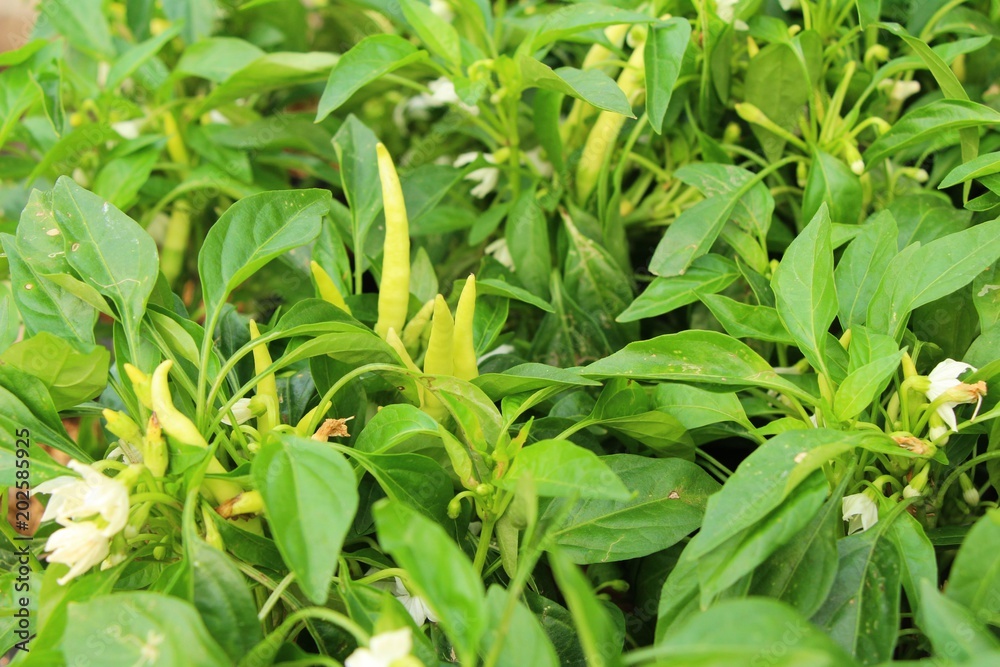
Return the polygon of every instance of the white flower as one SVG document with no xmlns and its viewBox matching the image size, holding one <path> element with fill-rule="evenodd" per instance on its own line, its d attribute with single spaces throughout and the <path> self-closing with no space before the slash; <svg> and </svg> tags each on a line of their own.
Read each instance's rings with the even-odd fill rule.
<svg viewBox="0 0 1000 667">
<path fill-rule="evenodd" d="M 515 270 L 514 262 L 505 238 L 501 237 L 485 247 L 485 252 L 493 257 L 502 265 L 511 270 Z"/>
<path fill-rule="evenodd" d="M 57 531 L 50 536 L 45 546 L 45 550 L 50 552 L 46 558 L 51 563 L 62 563 L 70 566 L 70 571 L 58 580 L 58 585 L 65 585 L 68 581 L 85 572 L 105 559 L 109 552 L 110 540 L 94 522 L 83 522 L 78 524 L 71 524 Z"/>
<path fill-rule="evenodd" d="M 432 12 L 447 22 L 451 23 L 454 19 L 454 15 L 450 3 L 446 0 L 430 0 L 430 8 Z"/>
<path fill-rule="evenodd" d="M 849 522 L 848 534 L 852 534 L 865 531 L 878 522 L 878 508 L 874 501 L 864 492 L 843 497 L 842 505 L 843 520 Z"/>
<path fill-rule="evenodd" d="M 522 153 L 526 161 L 532 165 L 541 176 L 548 178 L 552 176 L 554 169 L 551 163 L 545 160 L 541 157 L 542 149 L 540 146 Z"/>
<path fill-rule="evenodd" d="M 419 596 L 413 595 L 408 591 L 399 577 L 395 577 L 392 583 L 387 580 L 383 580 L 373 583 L 374 587 L 385 590 L 390 590 L 394 596 L 404 607 L 413 619 L 417 626 L 421 626 L 428 620 L 433 623 L 437 623 L 439 619 L 425 602 Z"/>
<path fill-rule="evenodd" d="M 863 160 L 859 158 L 853 161 L 850 166 L 851 170 L 854 174 L 859 176 L 863 174 L 865 170 L 865 164 Z"/>
<path fill-rule="evenodd" d="M 463 179 L 479 183 L 470 192 L 475 198 L 482 198 L 495 190 L 499 180 L 500 170 L 495 167 L 484 167 L 473 171 L 467 174 Z M 483 154 L 476 152 L 470 152 L 459 155 L 453 163 L 453 167 L 461 167 L 472 163 L 481 155 L 485 161 L 494 165 L 496 161 L 492 154 Z"/>
<path fill-rule="evenodd" d="M 784 11 L 789 11 L 800 7 L 800 0 L 779 0 L 780 5 Z"/>
<path fill-rule="evenodd" d="M 444 76 L 426 84 L 430 92 L 415 95 L 396 107 L 393 112 L 393 119 L 398 128 L 405 129 L 406 125 L 405 120 L 407 116 L 421 120 L 429 119 L 429 111 L 451 105 L 456 105 L 471 115 L 478 115 L 480 110 L 477 106 L 467 104 L 461 101 L 451 80 Z"/>
<path fill-rule="evenodd" d="M 952 431 L 957 431 L 957 423 L 954 411 L 954 407 L 961 403 L 977 403 L 976 414 L 981 406 L 982 396 L 986 394 L 986 384 L 981 381 L 974 384 L 966 384 L 959 380 L 958 376 L 968 371 L 976 372 L 975 368 L 968 364 L 950 359 L 946 359 L 937 365 L 928 376 L 929 386 L 925 391 L 927 398 L 932 402 L 942 397 L 946 399 L 937 407 L 936 412 Z"/>
<path fill-rule="evenodd" d="M 241 398 L 232 406 L 231 411 L 238 424 L 243 424 L 254 416 L 250 406 L 251 398 Z M 227 412 L 222 418 L 222 423 L 232 426 L 232 423 Z"/>
<path fill-rule="evenodd" d="M 125 139 L 128 140 L 136 139 L 140 133 L 140 129 L 143 123 L 143 119 L 134 119 L 136 120 L 122 121 L 111 125 L 112 129 Z"/>
<path fill-rule="evenodd" d="M 398 630 L 377 634 L 372 637 L 368 647 L 359 647 L 344 661 L 344 667 L 390 667 L 394 661 L 402 659 L 408 656 L 412 649 L 412 636 L 410 628 L 403 628 Z"/>
<path fill-rule="evenodd" d="M 111 450 L 105 458 L 108 460 L 121 460 L 131 464 L 143 463 L 143 458 L 141 452 L 129 443 L 124 440 L 118 440 L 118 446 Z"/>
<path fill-rule="evenodd" d="M 896 81 L 893 86 L 890 93 L 890 97 L 893 101 L 900 102 L 904 101 L 911 96 L 919 92 L 921 88 L 920 82 L 915 81 Z"/>
<path fill-rule="evenodd" d="M 54 520 L 62 526 L 71 526 L 73 521 L 90 518 L 99 515 L 106 523 L 100 530 L 103 535 L 110 537 L 121 531 L 128 521 L 129 509 L 129 497 L 127 488 L 121 483 L 104 475 L 85 464 L 71 459 L 67 466 L 81 475 L 82 479 L 69 476 L 63 476 L 42 483 L 34 488 L 32 493 L 52 494 L 41 521 Z"/>
</svg>

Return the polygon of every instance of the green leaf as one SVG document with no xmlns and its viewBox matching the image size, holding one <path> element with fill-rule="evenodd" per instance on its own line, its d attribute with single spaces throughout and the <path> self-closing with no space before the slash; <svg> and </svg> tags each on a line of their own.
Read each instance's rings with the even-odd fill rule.
<svg viewBox="0 0 1000 667">
<path fill-rule="evenodd" d="M 697 188 L 706 198 L 718 195 L 732 195 L 756 178 L 754 174 L 744 169 L 730 165 L 707 163 L 690 163 L 678 168 L 675 174 L 680 181 Z M 731 214 L 732 221 L 738 228 L 759 238 L 765 238 L 769 229 L 774 207 L 774 199 L 764 182 L 757 182 L 738 200 Z"/>
<path fill-rule="evenodd" d="M 783 326 L 776 309 L 767 306 L 746 304 L 718 294 L 701 294 L 700 298 L 728 333 L 737 338 L 748 338 L 779 343 L 787 345 L 794 345 L 795 341 Z"/>
<path fill-rule="evenodd" d="M 589 581 L 570 559 L 559 550 L 549 551 L 548 559 L 557 583 L 576 624 L 576 628 L 587 659 L 586 664 L 590 667 L 603 667 L 616 664 L 616 657 L 620 654 L 623 639 L 616 629 L 610 616 L 593 592 Z"/>
<path fill-rule="evenodd" d="M 964 663 L 982 655 L 1000 650 L 1000 641 L 980 620 L 970 609 L 952 599 L 941 594 L 933 582 L 921 580 L 921 603 L 916 612 L 916 624 L 930 640 L 936 654 L 948 656 Z"/>
<path fill-rule="evenodd" d="M 720 602 L 708 610 L 688 619 L 667 637 L 645 653 L 653 660 L 643 664 L 659 667 L 670 665 L 697 665 L 701 667 L 718 667 L 742 663 L 749 655 L 764 658 L 771 664 L 800 667 L 849 667 L 857 664 L 823 633 L 818 630 L 792 608 L 778 601 L 763 599 L 740 599 Z"/>
<path fill-rule="evenodd" d="M 781 505 L 792 490 L 812 473 L 837 456 L 856 447 L 883 446 L 885 441 L 891 443 L 891 450 L 902 450 L 883 433 L 849 432 L 810 428 L 810 429 L 786 431 L 769 440 L 745 458 L 720 491 L 710 498 L 697 545 L 692 544 L 692 557 L 699 558 L 720 545 L 739 531 L 751 526 Z"/>
<path fill-rule="evenodd" d="M 892 214 L 887 211 L 882 211 L 872 217 L 861 227 L 861 231 L 846 248 L 834 273 L 839 305 L 839 319 L 845 329 L 865 323 L 869 304 L 892 259 L 897 253 L 897 228 Z"/>
<path fill-rule="evenodd" d="M 614 25 L 645 23 L 652 23 L 655 19 L 647 15 L 629 11 L 612 6 L 584 2 L 567 5 L 563 5 L 546 15 L 532 41 L 529 51 L 535 51 L 547 44 L 565 39 L 582 32 Z"/>
<path fill-rule="evenodd" d="M 223 667 L 233 664 L 201 620 L 197 611 L 188 603 L 178 598 L 157 593 L 130 591 L 104 595 L 82 602 L 70 602 L 66 612 L 65 629 L 60 642 L 63 654 L 77 661 L 87 661 L 107 667 L 131 667 L 148 661 L 153 654 L 157 667 L 184 667 L 194 664 L 205 667 Z"/>
<path fill-rule="evenodd" d="M 0 355 L 0 363 L 8 364 L 40 379 L 48 389 L 57 410 L 65 410 L 99 395 L 107 384 L 110 355 L 107 349 L 99 346 L 90 346 L 86 352 L 80 352 L 63 339 L 44 331 L 32 337 L 15 344 Z"/>
<path fill-rule="evenodd" d="M 230 37 L 211 37 L 197 42 L 185 48 L 172 74 L 173 77 L 196 76 L 218 83 L 222 83 L 235 73 L 265 55 L 265 52 L 253 44 L 242 39 Z"/>
<path fill-rule="evenodd" d="M 740 276 L 736 263 L 720 255 L 708 254 L 694 260 L 688 270 L 682 275 L 655 278 L 637 298 L 616 319 L 620 322 L 631 322 L 663 314 L 697 301 L 701 295 L 713 294 L 726 288 Z"/>
<path fill-rule="evenodd" d="M 811 401 L 809 395 L 790 382 L 780 377 L 763 359 L 747 346 L 726 335 L 717 332 L 692 330 L 658 337 L 629 344 L 623 349 L 586 367 L 582 375 L 597 378 L 623 377 L 639 380 L 667 380 L 728 386 L 734 388 L 763 387 L 791 394 Z"/>
<path fill-rule="evenodd" d="M 158 257 L 155 242 L 137 223 L 100 197 L 82 188 L 68 177 L 60 177 L 53 191 L 52 202 L 58 228 L 63 238 L 67 261 L 86 282 L 113 302 L 126 330 L 137 331 L 141 319 L 158 274 Z"/>
<path fill-rule="evenodd" d="M 902 584 L 910 604 L 910 608 L 920 607 L 922 597 L 920 584 L 922 580 L 938 581 L 938 564 L 935 549 L 920 522 L 908 513 L 903 513 L 893 520 L 890 529 L 890 537 L 896 548 L 901 569 Z"/>
<path fill-rule="evenodd" d="M 103 9 L 102 0 L 45 0 L 40 7 L 40 12 L 74 48 L 96 59 L 107 60 L 114 56 L 115 51 L 110 30 Z"/>
<path fill-rule="evenodd" d="M 781 128 L 792 131 L 796 128 L 812 90 L 809 75 L 796 52 L 796 48 L 790 42 L 770 43 L 749 60 L 744 87 L 744 101 L 757 107 L 772 121 Z M 760 142 L 768 159 L 772 161 L 780 157 L 786 140 L 771 132 L 756 125 L 750 126 Z"/>
<path fill-rule="evenodd" d="M 834 400 L 834 412 L 837 419 L 842 420 L 852 419 L 868 408 L 878 397 L 899 365 L 903 352 L 899 351 L 891 356 L 879 358 L 851 372 L 837 389 Z"/>
<path fill-rule="evenodd" d="M 751 525 L 732 534 L 729 538 L 706 553 L 700 554 L 701 534 L 692 539 L 690 556 L 697 558 L 701 606 L 706 607 L 715 599 L 748 575 L 779 548 L 794 539 L 800 530 L 804 528 L 820 509 L 829 491 L 825 476 L 820 472 L 814 471 L 802 482 L 789 491 L 780 505 Z"/>
<path fill-rule="evenodd" d="M 487 656 L 493 648 L 496 642 L 501 642 L 499 657 L 495 663 L 497 667 L 557 667 L 561 664 L 553 646 L 537 617 L 519 601 L 509 599 L 511 593 L 494 584 L 487 592 L 486 606 L 489 617 L 488 625 L 490 629 L 483 638 L 483 645 L 480 652 Z M 505 633 L 500 632 L 505 614 L 505 610 L 511 603 L 515 606 Z"/>
<path fill-rule="evenodd" d="M 899 627 L 901 572 L 894 545 L 886 536 L 887 531 L 882 525 L 859 534 L 847 536 L 838 542 L 839 567 L 836 580 L 827 599 L 811 620 L 826 630 L 835 641 L 866 665 L 878 664 L 892 658 Z"/>
<path fill-rule="evenodd" d="M 474 378 L 472 382 L 486 393 L 495 402 L 506 396 L 551 387 L 601 386 L 598 382 L 581 377 L 577 372 L 537 363 L 525 363 L 507 369 L 502 373 L 487 373 Z"/>
<path fill-rule="evenodd" d="M 94 327 L 98 314 L 95 308 L 50 278 L 55 272 L 70 271 L 61 240 L 47 233 L 57 228 L 51 207 L 42 193 L 34 191 L 24 209 L 17 229 L 19 238 L 4 234 L 0 236 L 9 265 L 13 298 L 28 335 L 46 331 L 67 339 L 87 343 L 94 343 Z"/>
<path fill-rule="evenodd" d="M 400 0 L 400 5 L 407 21 L 412 27 L 421 40 L 425 43 L 432 52 L 442 57 L 454 67 L 460 67 L 462 63 L 461 45 L 458 33 L 451 23 L 440 17 L 427 5 L 417 0 Z"/>
<path fill-rule="evenodd" d="M 316 604 L 323 604 L 327 599 L 331 580 L 344 539 L 353 521 L 358 505 L 355 475 L 351 467 L 341 454 L 318 442 L 290 435 L 282 434 L 267 441 L 253 461 L 252 474 L 255 486 L 263 497 L 266 516 L 277 546 L 306 596 Z"/>
<path fill-rule="evenodd" d="M 378 78 L 407 65 L 425 58 L 427 54 L 399 36 L 386 34 L 379 34 L 366 37 L 344 54 L 332 69 L 317 109 L 316 122 L 321 121 L 347 101 L 355 92 Z"/>
<path fill-rule="evenodd" d="M 105 86 L 106 90 L 115 90 L 127 78 L 157 54 L 162 47 L 181 32 L 181 26 L 173 25 L 157 35 L 129 49 L 116 59 L 108 74 Z"/>
<path fill-rule="evenodd" d="M 856 2 L 860 25 L 864 28 L 867 28 L 880 20 L 882 0 L 856 0 Z"/>
<path fill-rule="evenodd" d="M 712 196 L 683 211 L 670 225 L 658 244 L 649 263 L 650 272 L 658 276 L 667 277 L 684 274 L 693 261 L 710 250 L 732 214 L 737 202 L 735 192 L 724 195 Z"/>
<path fill-rule="evenodd" d="M 938 186 L 939 190 L 972 180 L 1000 172 L 1000 152 L 992 152 L 980 156 L 970 161 L 957 166 L 948 173 Z"/>
<path fill-rule="evenodd" d="M 327 77 L 329 72 L 338 62 L 338 55 L 320 52 L 299 53 L 295 52 L 273 52 L 262 56 L 232 74 L 209 94 L 196 109 L 196 114 L 202 114 L 230 103 L 238 99 L 252 95 L 256 96 L 271 91 L 319 81 Z"/>
<path fill-rule="evenodd" d="M 355 452 L 351 456 L 374 477 L 388 498 L 397 503 L 403 504 L 446 527 L 451 523 L 447 515 L 447 506 L 454 494 L 452 482 L 448 474 L 436 460 L 427 456 L 411 453 L 371 454 L 362 454 Z"/>
<path fill-rule="evenodd" d="M 991 510 L 984 516 L 977 520 L 965 538 L 952 566 L 945 594 L 950 599 L 963 605 L 976 614 L 994 617 L 1000 613 L 1000 561 L 996 557 L 1000 544 L 1000 510 Z"/>
<path fill-rule="evenodd" d="M 514 259 L 517 279 L 533 294 L 545 300 L 549 298 L 549 285 L 552 262 L 547 221 L 532 189 L 528 189 L 516 200 L 511 208 L 505 228 L 505 236 L 511 255 Z"/>
<path fill-rule="evenodd" d="M 834 278 L 830 217 L 826 206 L 821 206 L 810 222 L 788 247 L 772 279 L 778 315 L 813 368 L 830 376 L 825 353 L 826 336 L 838 310 L 838 302 Z"/>
<path fill-rule="evenodd" d="M 85 157 L 94 149 L 103 147 L 107 142 L 120 141 L 121 137 L 107 123 L 99 122 L 76 127 L 62 136 L 55 145 L 48 149 L 28 177 L 28 181 L 32 182 L 41 176 L 56 176 L 72 170 Z"/>
<path fill-rule="evenodd" d="M 428 439 L 421 436 L 432 436 L 433 442 L 437 440 L 439 427 L 436 421 L 417 407 L 407 404 L 395 404 L 385 406 L 375 414 L 362 430 L 354 444 L 355 449 L 362 452 L 376 454 L 393 452 L 414 451 L 427 445 Z"/>
<path fill-rule="evenodd" d="M 919 307 L 946 296 L 968 284 L 982 271 L 1000 258 L 1000 244 L 994 243 L 1000 232 L 1000 219 L 979 224 L 964 231 L 951 234 L 922 246 L 910 245 L 891 261 L 882 280 L 872 297 L 868 312 L 868 325 L 876 330 L 899 338 L 910 312 Z"/>
<path fill-rule="evenodd" d="M 842 529 L 842 507 L 843 487 L 830 496 L 812 519 L 795 536 L 769 556 L 754 572 L 750 593 L 780 600 L 791 605 L 806 617 L 811 616 L 822 604 L 833 586 L 838 567 L 837 538 Z M 849 478 L 845 477 L 840 487 L 845 486 Z"/>
<path fill-rule="evenodd" d="M 438 617 L 463 662 L 473 659 L 480 639 L 486 631 L 487 618 L 483 585 L 464 552 L 453 542 L 444 529 L 400 503 L 384 500 L 374 505 L 374 515 L 380 544 L 409 575 L 408 583 Z"/>
<path fill-rule="evenodd" d="M 213 32 L 215 20 L 221 10 L 216 0 L 162 0 L 164 12 L 170 20 L 183 24 L 185 42 L 192 44 L 209 35 Z"/>
<path fill-rule="evenodd" d="M 955 208 L 949 199 L 933 192 L 917 192 L 895 200 L 887 208 L 896 221 L 899 233 L 896 249 L 901 250 L 915 243 L 924 244 L 950 234 L 969 228 L 972 216 L 971 212 Z"/>
<path fill-rule="evenodd" d="M 642 557 L 667 548 L 678 542 L 700 526 L 707 498 L 719 489 L 719 484 L 695 464 L 679 459 L 653 459 L 627 454 L 618 454 L 601 459 L 634 495 L 626 500 L 589 499 L 575 502 L 562 525 L 553 532 L 555 543 L 566 556 L 575 563 L 594 563 L 625 560 Z M 541 516 L 560 515 L 565 501 L 554 501 Z"/>
<path fill-rule="evenodd" d="M 683 60 L 690 38 L 691 30 L 689 20 L 679 17 L 675 17 L 652 26 L 644 48 L 644 61 L 646 80 L 646 109 L 651 126 L 658 134 L 662 134 L 664 120 L 681 68 Z"/>
<path fill-rule="evenodd" d="M 121 209 L 128 209 L 134 202 L 141 187 L 145 185 L 161 154 L 161 147 L 155 146 L 106 162 L 98 173 L 93 184 L 93 192 Z"/>
<path fill-rule="evenodd" d="M 192 542 L 185 543 L 192 570 L 192 580 L 193 602 L 211 635 L 217 639 L 233 661 L 237 660 L 247 653 L 263 638 L 254 600 L 244 578 L 227 554 L 209 545 L 196 537 Z"/>
<path fill-rule="evenodd" d="M 843 161 L 827 153 L 820 151 L 815 154 L 810 169 L 803 196 L 802 218 L 812 220 L 824 202 L 828 206 L 830 217 L 833 221 L 850 224 L 857 222 L 861 212 L 863 195 L 860 180 Z"/>
<path fill-rule="evenodd" d="M 351 242 L 355 251 L 355 262 L 357 271 L 364 265 L 363 250 L 370 229 L 382 207 L 382 196 L 377 164 L 372 158 L 375 153 L 378 139 L 372 131 L 351 113 L 345 120 L 332 140 L 340 168 L 344 192 L 350 209 L 351 223 Z"/>
<path fill-rule="evenodd" d="M 586 102 L 597 108 L 614 112 L 631 118 L 635 118 L 628 99 L 625 94 L 612 79 L 598 69 L 583 70 L 571 67 L 562 67 L 554 70 L 538 60 L 523 55 L 518 61 L 525 88 L 537 87 L 546 90 L 563 93 Z"/>
<path fill-rule="evenodd" d="M 723 422 L 734 422 L 750 429 L 752 427 L 736 394 L 710 391 L 698 387 L 673 383 L 664 383 L 657 386 L 652 395 L 653 406 L 676 417 L 688 430 Z"/>
<path fill-rule="evenodd" d="M 1000 112 L 986 106 L 969 101 L 954 99 L 942 99 L 927 104 L 907 113 L 889 131 L 882 135 L 868 147 L 863 156 L 865 162 L 869 167 L 903 149 L 941 136 L 947 130 L 979 127 L 985 125 L 1000 124 Z"/>
<path fill-rule="evenodd" d="M 526 447 L 519 452 L 506 475 L 495 481 L 498 487 L 515 490 L 519 479 L 528 478 L 532 480 L 540 497 L 575 497 L 595 499 L 627 500 L 633 497 L 620 478 L 599 458 L 592 452 L 565 440 L 550 439 L 537 442 Z"/>
<path fill-rule="evenodd" d="M 331 194 L 328 190 L 308 190 L 271 191 L 247 197 L 233 204 L 209 230 L 198 257 L 198 264 L 207 312 L 212 318 L 220 310 L 230 292 L 270 261 L 292 249 L 308 243 L 318 236 L 323 215 L 330 209 Z"/>
</svg>

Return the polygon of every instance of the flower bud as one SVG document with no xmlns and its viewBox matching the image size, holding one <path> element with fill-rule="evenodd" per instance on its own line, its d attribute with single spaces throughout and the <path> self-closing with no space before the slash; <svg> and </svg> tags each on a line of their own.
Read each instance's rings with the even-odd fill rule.
<svg viewBox="0 0 1000 667">
<path fill-rule="evenodd" d="M 903 497 L 907 499 L 922 496 L 923 491 L 926 486 L 930 469 L 930 465 L 925 465 L 917 474 L 912 477 L 909 483 L 903 490 Z"/>
<path fill-rule="evenodd" d="M 980 494 L 967 474 L 963 472 L 959 477 L 959 482 L 963 492 L 963 498 L 970 507 L 974 507 L 978 505 L 980 500 Z"/>
<path fill-rule="evenodd" d="M 461 502 L 460 498 L 456 497 L 448 502 L 447 509 L 447 513 L 448 517 L 454 520 L 458 518 L 461 513 Z"/>
<path fill-rule="evenodd" d="M 102 413 L 105 420 L 107 429 L 113 434 L 135 448 L 141 450 L 142 438 L 142 434 L 138 426 L 128 415 L 122 412 L 109 409 L 104 409 Z"/>
<path fill-rule="evenodd" d="M 149 409 L 153 409 L 151 397 L 150 380 L 149 376 L 136 367 L 128 363 L 124 363 L 124 369 L 132 384 L 135 393 L 141 404 Z"/>
</svg>

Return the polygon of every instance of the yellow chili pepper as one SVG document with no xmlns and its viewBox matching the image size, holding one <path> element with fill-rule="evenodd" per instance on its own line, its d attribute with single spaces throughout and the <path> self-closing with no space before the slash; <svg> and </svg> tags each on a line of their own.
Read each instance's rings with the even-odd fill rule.
<svg viewBox="0 0 1000 667">
<path fill-rule="evenodd" d="M 627 117 L 610 111 L 602 111 L 587 138 L 577 169 L 577 194 L 579 201 L 583 202 L 589 197 L 597 183 L 598 177 L 606 158 L 614 148 L 618 136 Z M 631 103 L 636 103 L 644 93 L 644 81 L 645 77 L 644 58 L 645 42 L 636 45 L 629 59 L 626 67 L 619 77 L 617 83 Z"/>
<path fill-rule="evenodd" d="M 439 294 L 436 298 L 430 336 L 424 360 L 424 372 L 433 375 L 452 375 L 454 367 L 453 360 L 454 321 L 447 304 L 443 297 Z M 447 410 L 434 395 L 427 391 L 424 400 L 424 411 L 439 421 L 444 420 L 448 414 Z"/>
<path fill-rule="evenodd" d="M 142 433 L 137 424 L 125 413 L 108 409 L 104 409 L 102 413 L 105 419 L 107 428 L 110 432 L 136 449 L 141 451 L 143 438 Z"/>
<path fill-rule="evenodd" d="M 152 408 L 162 429 L 170 436 L 182 443 L 207 448 L 208 444 L 193 422 L 173 405 L 168 383 L 169 371 L 173 364 L 172 360 L 165 360 L 155 369 L 151 382 Z M 225 480 L 205 479 L 204 486 L 209 495 L 219 504 L 244 491 L 239 485 Z M 208 474 L 218 474 L 228 472 L 214 456 L 207 469 Z"/>
<path fill-rule="evenodd" d="M 385 218 L 385 236 L 382 269 L 378 303 L 378 318 L 374 331 L 384 339 L 390 327 L 402 332 L 406 321 L 409 299 L 410 275 L 410 244 L 407 214 L 401 186 L 391 157 L 382 143 L 376 146 Z"/>
<path fill-rule="evenodd" d="M 262 438 L 279 423 L 278 406 L 278 392 L 274 373 L 269 373 L 257 383 L 255 396 L 263 399 L 267 409 L 257 417 L 257 428 Z M 266 344 L 256 345 L 253 350 L 255 373 L 259 374 L 268 368 L 273 363 Z M 249 327 L 252 341 L 259 338 L 260 333 L 255 321 L 250 319 Z"/>
<path fill-rule="evenodd" d="M 401 336 L 402 342 L 411 356 L 416 356 L 419 350 L 422 337 L 430 321 L 431 316 L 434 310 L 435 299 L 429 299 L 406 325 L 403 330 Z"/>
<path fill-rule="evenodd" d="M 317 262 L 311 260 L 310 267 L 311 271 L 317 290 L 319 297 L 344 311 L 351 315 L 351 311 L 346 303 L 343 296 L 330 276 Z"/>
<path fill-rule="evenodd" d="M 459 379 L 468 381 L 479 375 L 473 337 L 473 326 L 475 309 L 476 293 L 475 276 L 470 274 L 460 295 L 455 318 L 453 349 L 453 375 Z"/>
<path fill-rule="evenodd" d="M 143 439 L 143 446 L 141 450 L 143 455 L 143 461 L 154 477 L 162 477 L 166 472 L 168 465 L 168 450 L 162 435 L 162 430 L 157 414 L 153 413 L 150 417 L 147 426 L 146 433 Z"/>
</svg>

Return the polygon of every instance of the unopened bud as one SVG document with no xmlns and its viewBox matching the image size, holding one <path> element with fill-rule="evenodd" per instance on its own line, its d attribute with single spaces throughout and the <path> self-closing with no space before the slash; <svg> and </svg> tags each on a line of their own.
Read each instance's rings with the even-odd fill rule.
<svg viewBox="0 0 1000 667">
<path fill-rule="evenodd" d="M 457 519 L 461 513 L 461 502 L 460 498 L 456 497 L 449 502 L 447 506 L 447 514 L 449 518 L 453 519 Z"/>
<path fill-rule="evenodd" d="M 974 507 L 978 505 L 980 500 L 980 494 L 967 474 L 963 472 L 960 475 L 959 480 L 963 493 L 963 498 L 970 507 Z"/>
<path fill-rule="evenodd" d="M 912 477 L 909 483 L 903 490 L 903 497 L 907 499 L 922 496 L 927 482 L 930 469 L 930 465 L 925 465 L 920 471 Z"/>
</svg>

